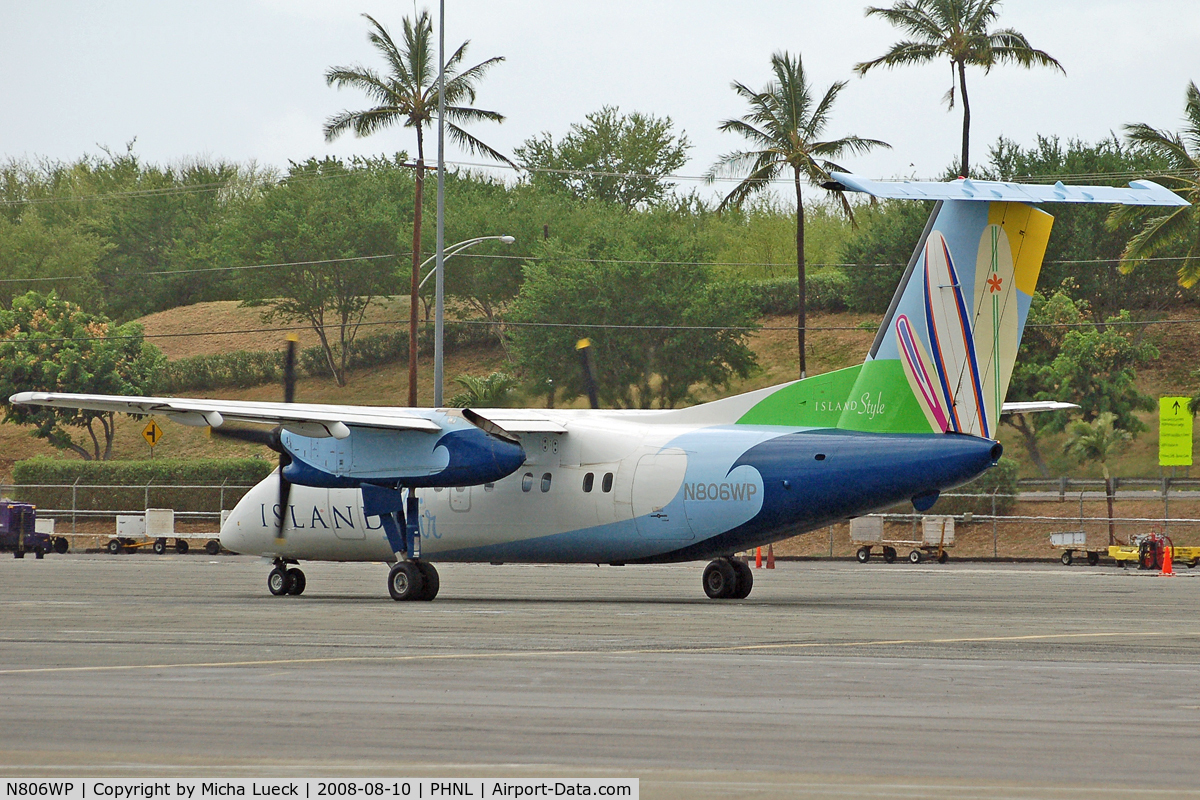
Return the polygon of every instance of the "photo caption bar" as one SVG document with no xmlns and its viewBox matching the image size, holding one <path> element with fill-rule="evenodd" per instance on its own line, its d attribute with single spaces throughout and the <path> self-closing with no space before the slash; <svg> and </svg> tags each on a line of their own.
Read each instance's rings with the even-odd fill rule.
<svg viewBox="0 0 1200 800">
<path fill-rule="evenodd" d="M 5 780 L 3 800 L 38 798 L 57 798 L 63 800 L 205 800 L 236 797 L 317 800 L 363 800 L 367 798 L 413 798 L 420 800 L 427 798 L 510 798 L 600 797 L 638 800 L 640 796 L 640 779 L 557 779 L 465 778 L 448 779 L 404 778 L 339 780 L 335 779 L 242 779 L 220 780 L 190 779 L 157 779 L 151 780 L 91 778 L 62 780 Z"/>
</svg>

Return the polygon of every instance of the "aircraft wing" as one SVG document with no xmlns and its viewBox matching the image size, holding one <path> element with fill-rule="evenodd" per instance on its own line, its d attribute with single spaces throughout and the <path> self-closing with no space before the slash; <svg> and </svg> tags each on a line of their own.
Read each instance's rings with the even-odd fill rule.
<svg viewBox="0 0 1200 800">
<path fill-rule="evenodd" d="M 1077 404 L 1055 401 L 1023 401 L 1021 402 L 1005 402 L 1002 407 L 1001 414 L 1016 414 L 1067 410 L 1079 408 Z"/>
<path fill-rule="evenodd" d="M 830 177 L 844 190 L 861 192 L 882 198 L 934 200 L 1010 201 L 1034 204 L 1061 202 L 1068 203 L 1090 203 L 1161 206 L 1188 206 L 1188 202 L 1163 186 L 1151 181 L 1135 180 L 1126 187 L 1092 186 L 1066 186 L 1061 181 L 1051 185 L 1025 184 L 967 179 L 962 178 L 948 182 L 896 181 L 876 181 L 845 173 L 833 172 Z"/>
<path fill-rule="evenodd" d="M 8 398 L 12 404 L 50 406 L 142 415 L 159 414 L 185 425 L 219 427 L 226 421 L 278 425 L 300 435 L 318 438 L 331 436 L 338 439 L 346 438 L 350 432 L 348 426 L 393 430 L 408 430 L 434 433 L 442 431 L 440 426 L 430 420 L 413 414 L 406 409 L 363 406 L 351 406 L 177 398 L 120 396 L 37 392 L 20 392 Z"/>
</svg>

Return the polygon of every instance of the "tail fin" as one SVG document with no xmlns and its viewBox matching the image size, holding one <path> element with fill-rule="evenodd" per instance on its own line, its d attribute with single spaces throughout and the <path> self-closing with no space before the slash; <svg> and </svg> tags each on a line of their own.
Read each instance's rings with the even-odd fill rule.
<svg viewBox="0 0 1200 800">
<path fill-rule="evenodd" d="M 708 422 L 735 418 L 738 423 L 842 428 L 849 430 L 904 433 L 958 432 L 994 438 L 1054 218 L 1034 206 L 1043 203 L 1090 203 L 1180 207 L 1188 203 L 1159 184 L 1135 180 L 1127 187 L 1036 185 L 960 180 L 945 183 L 872 181 L 835 172 L 833 186 L 886 198 L 938 201 L 863 364 L 698 407 L 693 415 Z"/>
<path fill-rule="evenodd" d="M 994 436 L 1054 218 L 1044 212 L 1020 202 L 945 201 L 936 208 L 856 380 L 838 423 L 838 428 L 886 432 L 961 432 L 989 438 Z"/>
</svg>

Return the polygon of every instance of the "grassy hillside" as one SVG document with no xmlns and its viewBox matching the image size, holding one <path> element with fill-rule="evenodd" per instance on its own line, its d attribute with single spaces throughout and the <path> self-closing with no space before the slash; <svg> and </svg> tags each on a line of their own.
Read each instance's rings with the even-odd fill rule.
<svg viewBox="0 0 1200 800">
<path fill-rule="evenodd" d="M 284 336 L 266 333 L 220 333 L 265 327 L 256 310 L 238 308 L 236 302 L 200 304 L 151 315 L 140 320 L 155 342 L 172 358 L 239 349 L 263 349 L 282 344 Z M 812 327 L 820 329 L 810 333 L 810 371 L 816 374 L 860 363 L 873 339 L 877 316 L 844 313 L 810 315 Z M 351 372 L 347 387 L 338 388 L 329 378 L 302 378 L 297 385 L 297 397 L 300 401 L 378 405 L 403 405 L 407 394 L 407 367 L 397 364 Z M 1191 394 L 1197 382 L 1192 373 L 1198 365 L 1197 325 L 1155 325 L 1148 334 L 1162 352 L 1161 359 L 1138 375 L 1142 390 L 1154 396 L 1170 393 Z M 736 394 L 792 380 L 799 375 L 793 317 L 767 317 L 750 341 L 761 367 L 745 381 L 738 381 L 720 395 Z M 176 458 L 271 454 L 256 446 L 210 440 L 203 430 L 167 423 L 162 426 L 166 434 L 155 453 L 156 457 Z M 28 429 L 13 425 L 0 425 L 0 476 L 8 481 L 14 461 L 38 454 L 55 455 L 54 448 L 28 435 Z M 1139 437 L 1116 468 L 1117 475 L 1157 476 L 1157 420 L 1152 412 L 1144 416 L 1151 429 Z M 498 347 L 447 353 L 446 375 L 450 379 L 464 373 L 483 375 L 506 366 L 504 352 Z M 150 451 L 139 433 L 145 422 L 120 417 L 115 445 L 116 458 L 146 458 Z M 1099 474 L 1095 469 L 1083 469 L 1061 455 L 1061 437 L 1047 439 L 1042 449 L 1055 474 Z M 268 385 L 246 390 L 223 390 L 205 394 L 230 399 L 277 400 L 282 392 L 279 386 Z M 1036 476 L 1017 438 L 1005 425 L 999 435 L 1009 455 L 1022 464 L 1022 477 Z M 407 303 L 398 300 L 371 311 L 369 321 L 380 322 L 407 319 Z M 432 358 L 419 362 L 419 403 L 433 404 Z M 311 332 L 301 333 L 302 346 L 317 344 Z M 208 336 L 158 336 L 207 331 Z M 1192 318 L 1200 314 L 1185 309 L 1176 318 Z M 715 399 L 717 392 L 700 394 L 699 400 Z M 455 393 L 452 385 L 446 387 L 446 397 Z M 365 330 L 386 330 L 382 324 Z"/>
</svg>

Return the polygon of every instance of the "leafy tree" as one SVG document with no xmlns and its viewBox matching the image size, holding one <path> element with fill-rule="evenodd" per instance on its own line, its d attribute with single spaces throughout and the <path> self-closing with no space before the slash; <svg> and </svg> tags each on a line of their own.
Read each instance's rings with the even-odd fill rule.
<svg viewBox="0 0 1200 800">
<path fill-rule="evenodd" d="M 886 310 L 916 246 L 933 207 L 933 203 L 905 200 L 887 200 L 861 207 L 856 212 L 857 225 L 841 251 L 841 259 L 846 265 L 843 269 L 849 283 L 848 302 L 851 310 L 881 312 Z"/>
<path fill-rule="evenodd" d="M 448 402 L 449 407 L 467 408 L 465 407 L 493 408 L 506 407 L 510 401 L 512 393 L 517 385 L 517 378 L 511 374 L 497 371 L 484 377 L 480 377 L 464 374 L 457 377 L 455 381 L 464 391 L 453 396 Z"/>
<path fill-rule="evenodd" d="M 30 292 L 14 300 L 11 309 L 0 311 L 0 394 L 5 398 L 19 391 L 69 392 L 126 395 L 152 395 L 156 380 L 167 360 L 156 347 L 144 342 L 140 324 L 132 323 L 117 327 L 105 316 L 84 312 L 79 306 L 61 299 L 53 292 L 47 295 Z M 31 435 L 46 440 L 59 449 L 73 451 L 86 460 L 107 460 L 111 455 L 115 426 L 115 413 L 50 407 L 20 406 L 5 404 L 4 422 L 36 426 Z M 86 429 L 91 441 L 91 449 L 74 441 L 68 428 Z"/>
<path fill-rule="evenodd" d="M 331 158 L 292 166 L 288 176 L 224 232 L 225 248 L 246 262 L 295 265 L 245 271 L 242 276 L 243 305 L 265 308 L 263 321 L 298 321 L 310 325 L 318 337 L 331 373 L 338 385 L 345 385 L 348 356 L 366 310 L 376 296 L 387 292 L 393 284 L 395 260 L 387 256 L 397 249 L 396 219 L 389 204 L 380 201 L 381 188 L 369 169 L 350 168 Z"/>
<path fill-rule="evenodd" d="M 53 287 L 62 297 L 79 302 L 96 299 L 96 285 L 91 272 L 110 245 L 76 221 L 51 226 L 37 209 L 30 209 L 14 222 L 0 217 L 0 278 L 4 281 L 0 295 L 0 307 L 11 308 L 13 298 L 36 287 L 46 289 Z M 64 277 L 62 281 L 46 281 L 51 277 Z"/>
<path fill-rule="evenodd" d="M 529 182 L 570 192 L 582 199 L 594 199 L 617 203 L 628 210 L 658 203 L 675 185 L 666 179 L 684 164 L 691 146 L 685 134 L 674 135 L 672 119 L 634 112 L 623 115 L 616 106 L 605 106 L 600 110 L 587 115 L 585 123 L 573 123 L 570 132 L 555 143 L 549 131 L 528 139 L 513 152 L 521 164 L 530 173 Z"/>
<path fill-rule="evenodd" d="M 1186 90 L 1185 125 L 1181 134 L 1158 130 L 1144 123 L 1125 126 L 1126 140 L 1165 161 L 1166 171 L 1152 176 L 1192 205 L 1165 209 L 1154 207 L 1118 206 L 1109 218 L 1113 229 L 1131 223 L 1142 226 L 1139 232 L 1130 239 L 1122 255 L 1122 267 L 1127 272 L 1173 246 L 1186 247 L 1187 252 L 1178 269 L 1179 284 L 1190 287 L 1200 281 L 1200 90 L 1192 81 Z"/>
<path fill-rule="evenodd" d="M 981 66 L 986 73 L 999 64 L 1014 63 L 1026 68 L 1037 66 L 1053 67 L 1066 74 L 1058 61 L 1043 51 L 1032 48 L 1024 35 L 1011 28 L 987 30 L 997 19 L 1000 0 L 896 0 L 891 8 L 868 7 L 865 15 L 881 17 L 915 38 L 898 42 L 882 57 L 855 65 L 854 69 L 861 76 L 877 66 L 891 67 L 927 63 L 948 57 L 952 67 L 952 85 L 945 97 L 950 109 L 954 106 L 956 89 L 962 94 L 963 122 L 960 175 L 969 175 L 969 150 L 970 108 L 966 84 L 966 66 Z"/>
<path fill-rule="evenodd" d="M 1091 421 L 1077 420 L 1071 424 L 1067 438 L 1064 444 L 1064 452 L 1073 457 L 1081 464 L 1093 461 L 1099 462 L 1105 482 L 1107 509 L 1109 524 L 1109 545 L 1115 544 L 1113 497 L 1113 481 L 1107 463 L 1121 454 L 1132 439 L 1132 433 L 1115 425 L 1116 415 L 1111 412 L 1104 412 Z"/>
<path fill-rule="evenodd" d="M 423 10 L 413 19 L 404 17 L 402 44 L 398 45 L 383 26 L 369 15 L 364 14 L 371 27 L 368 39 L 385 61 L 388 70 L 382 74 L 365 66 L 334 67 L 326 72 L 326 84 L 339 88 L 348 87 L 362 90 L 375 105 L 363 111 L 343 111 L 329 118 L 324 127 L 325 139 L 329 142 L 348 130 L 361 137 L 396 124 L 416 129 L 417 149 L 411 287 L 410 370 L 409 405 L 416 406 L 416 329 L 423 201 L 424 171 L 424 131 L 437 116 L 441 98 L 432 42 L 432 23 L 428 10 Z M 505 117 L 497 112 L 474 107 L 477 85 L 487 71 L 505 58 L 493 57 L 468 68 L 461 69 L 469 41 L 459 46 L 445 61 L 444 101 L 445 109 L 445 127 L 450 139 L 469 152 L 512 164 L 509 159 L 466 131 L 460 124 L 485 120 L 501 123 Z"/>
<path fill-rule="evenodd" d="M 818 140 L 828 124 L 833 105 L 847 82 L 836 82 L 817 103 L 798 54 L 794 59 L 786 52 L 772 54 L 771 63 L 775 78 L 758 93 L 739 82 L 732 83 L 733 90 L 750 105 L 750 111 L 739 119 L 730 119 L 721 124 L 720 130 L 741 134 L 759 149 L 724 154 L 706 176 L 710 182 L 720 176 L 750 172 L 722 201 L 720 208 L 740 206 L 751 196 L 768 188 L 774 179 L 790 168 L 795 187 L 797 279 L 799 296 L 798 337 L 800 378 L 806 376 L 805 237 L 805 212 L 802 193 L 802 179 L 818 187 L 830 181 L 829 170 L 841 170 L 832 160 L 849 153 L 865 152 L 875 147 L 891 147 L 882 141 L 849 136 L 830 141 Z M 835 192 L 848 216 L 852 216 L 852 209 L 841 193 Z"/>
<path fill-rule="evenodd" d="M 1133 434 L 1147 429 L 1135 412 L 1154 409 L 1153 399 L 1139 392 L 1136 383 L 1136 365 L 1158 357 L 1158 350 L 1129 331 L 1127 311 L 1098 324 L 1090 321 L 1086 302 L 1071 300 L 1069 287 L 1061 287 L 1048 297 L 1035 293 L 1009 391 L 1009 400 L 1056 400 L 1079 404 L 1079 417 L 1089 423 L 1105 413 L 1113 413 L 1116 426 Z M 1069 411 L 1023 415 L 1005 415 L 1000 419 L 1019 433 L 1032 460 L 1044 477 L 1049 477 L 1049 469 L 1037 446 L 1040 435 L 1066 430 L 1071 418 Z"/>
<path fill-rule="evenodd" d="M 587 393 L 574 345 L 583 336 L 592 339 L 592 362 L 602 403 L 629 408 L 674 407 L 687 398 L 693 386 L 722 386 L 735 376 L 746 377 L 757 362 L 745 343 L 746 330 L 729 330 L 720 326 L 754 327 L 753 297 L 708 282 L 706 273 L 699 267 L 684 265 L 665 267 L 636 258 L 637 250 L 626 250 L 626 257 L 590 260 L 578 249 L 553 241 L 544 244 L 540 259 L 526 263 L 524 284 L 508 320 L 514 324 L 508 331 L 514 356 L 528 385 L 540 388 L 553 385 L 571 399 Z M 688 330 L 675 330 L 669 326 L 695 326 Z M 560 323 L 552 328 L 531 323 Z"/>
</svg>

